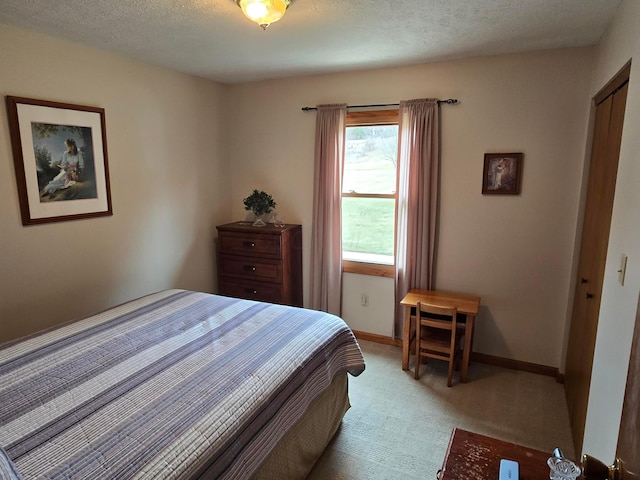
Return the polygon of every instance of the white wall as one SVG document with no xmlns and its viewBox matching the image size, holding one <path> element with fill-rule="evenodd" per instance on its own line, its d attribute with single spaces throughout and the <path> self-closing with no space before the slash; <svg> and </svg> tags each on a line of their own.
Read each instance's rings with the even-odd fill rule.
<svg viewBox="0 0 640 480">
<path fill-rule="evenodd" d="M 393 337 L 393 325 L 390 321 L 394 314 L 394 280 L 390 278 L 358 274 L 344 273 L 343 278 L 343 303 L 342 316 L 353 330 L 370 333 L 386 337 Z M 368 305 L 362 305 L 361 300 L 362 295 L 366 295 L 368 299 Z"/>
<path fill-rule="evenodd" d="M 640 3 L 636 0 L 624 0 L 599 46 L 590 91 L 593 95 L 606 84 L 625 64 L 629 59 L 633 58 L 624 123 L 616 190 L 597 337 L 583 450 L 609 464 L 614 460 L 628 367 L 631 343 L 640 287 L 640 217 L 637 210 L 640 205 L 640 89 Z M 627 271 L 624 287 L 617 282 L 620 257 L 623 253 L 628 255 Z"/>
<path fill-rule="evenodd" d="M 212 291 L 215 287 L 214 225 L 230 219 L 230 192 L 227 155 L 223 151 L 224 123 L 221 119 L 224 88 L 208 81 L 135 62 L 115 55 L 0 25 L 0 94 L 95 106 L 105 108 L 108 155 L 114 216 L 22 227 L 6 113 L 0 116 L 0 289 L 0 342 L 67 321 L 160 289 L 175 287 Z"/>
<path fill-rule="evenodd" d="M 341 102 L 352 104 L 395 103 L 399 100 L 424 97 L 459 98 L 461 105 L 442 107 L 441 215 L 436 280 L 437 288 L 478 294 L 483 298 L 474 348 L 483 353 L 556 367 L 560 366 L 563 340 L 566 327 L 571 270 L 590 103 L 588 90 L 593 50 L 584 48 L 478 58 L 409 67 L 258 82 L 230 87 L 230 99 L 234 107 L 230 114 L 232 132 L 228 140 L 231 169 L 233 218 L 244 218 L 242 200 L 256 187 L 272 194 L 289 223 L 303 223 L 305 296 L 307 300 L 312 206 L 315 114 L 300 111 L 301 106 Z M 523 186 L 521 196 L 481 196 L 481 183 L 484 152 L 524 152 Z M 370 310 L 359 307 L 362 286 L 353 286 L 349 277 L 343 303 L 345 320 L 354 328 L 367 323 Z M 370 298 L 384 298 L 393 303 L 392 281 L 368 285 Z M 375 324 L 376 332 L 391 330 L 391 314 L 384 325 Z"/>
</svg>

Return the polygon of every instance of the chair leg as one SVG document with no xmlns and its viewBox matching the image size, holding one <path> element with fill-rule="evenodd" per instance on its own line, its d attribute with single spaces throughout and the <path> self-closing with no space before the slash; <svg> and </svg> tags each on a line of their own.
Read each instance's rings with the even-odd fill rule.
<svg viewBox="0 0 640 480">
<path fill-rule="evenodd" d="M 452 386 L 452 380 L 454 365 L 455 361 L 455 357 L 451 358 L 450 357 L 449 364 L 448 373 L 448 377 L 447 386 L 450 387 Z"/>
<path fill-rule="evenodd" d="M 421 361 L 420 350 L 420 330 L 421 330 L 419 322 L 417 320 L 416 324 L 415 347 L 415 360 L 414 375 L 414 379 L 419 379 L 419 366 Z"/>
</svg>

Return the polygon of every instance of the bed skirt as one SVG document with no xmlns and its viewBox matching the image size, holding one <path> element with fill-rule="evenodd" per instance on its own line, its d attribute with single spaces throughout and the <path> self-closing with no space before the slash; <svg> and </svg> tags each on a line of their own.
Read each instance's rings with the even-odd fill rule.
<svg viewBox="0 0 640 480">
<path fill-rule="evenodd" d="M 344 415 L 350 406 L 348 395 L 348 379 L 346 375 L 339 375 L 333 381 L 330 387 L 313 402 L 303 418 L 280 441 L 264 462 L 255 476 L 255 480 L 277 480 L 286 479 L 290 480 L 306 478 L 338 430 Z"/>
</svg>

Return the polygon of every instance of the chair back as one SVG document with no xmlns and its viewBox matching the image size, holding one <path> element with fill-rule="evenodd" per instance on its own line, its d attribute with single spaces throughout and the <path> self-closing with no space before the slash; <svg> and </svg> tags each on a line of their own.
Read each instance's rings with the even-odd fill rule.
<svg viewBox="0 0 640 480">
<path fill-rule="evenodd" d="M 447 382 L 448 387 L 452 386 L 452 380 L 454 365 L 461 349 L 460 342 L 460 337 L 457 333 L 457 309 L 453 307 L 445 307 L 418 302 L 416 306 L 415 329 L 415 345 L 416 361 L 414 371 L 414 378 L 419 379 L 420 362 L 424 359 L 431 358 L 447 361 L 449 364 Z"/>
<path fill-rule="evenodd" d="M 416 306 L 416 312 L 421 325 L 446 330 L 451 330 L 455 331 L 457 320 L 457 309 L 454 307 L 444 307 L 421 302 L 418 302 Z"/>
</svg>

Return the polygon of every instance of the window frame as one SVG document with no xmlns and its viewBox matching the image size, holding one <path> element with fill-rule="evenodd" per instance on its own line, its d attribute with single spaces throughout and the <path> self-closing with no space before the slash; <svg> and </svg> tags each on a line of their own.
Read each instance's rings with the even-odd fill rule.
<svg viewBox="0 0 640 480">
<path fill-rule="evenodd" d="M 397 246 L 397 220 L 398 198 L 398 188 L 399 158 L 396 164 L 396 190 L 394 194 L 365 194 L 341 193 L 341 198 L 348 197 L 391 198 L 395 198 L 394 231 L 394 260 L 393 264 L 384 264 L 368 262 L 362 262 L 350 260 L 342 260 L 342 272 L 351 273 L 391 278 L 395 278 L 395 254 Z M 394 109 L 351 111 L 347 111 L 345 127 L 367 126 L 386 125 L 399 125 L 399 108 Z M 344 158 L 343 160 L 343 172 L 344 170 Z"/>
</svg>

